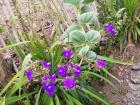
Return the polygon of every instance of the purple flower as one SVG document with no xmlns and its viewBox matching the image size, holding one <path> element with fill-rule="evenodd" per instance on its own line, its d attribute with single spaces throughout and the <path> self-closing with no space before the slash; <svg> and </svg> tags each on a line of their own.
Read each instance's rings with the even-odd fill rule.
<svg viewBox="0 0 140 105">
<path fill-rule="evenodd" d="M 56 78 L 55 74 L 51 74 L 50 76 L 49 74 L 49 78 L 53 81 L 57 80 L 56 79 Z"/>
<path fill-rule="evenodd" d="M 76 86 L 76 82 L 73 78 L 69 77 L 66 77 L 63 81 L 64 88 L 69 89 L 74 89 Z"/>
<path fill-rule="evenodd" d="M 115 36 L 117 32 L 116 29 L 113 25 L 106 23 L 108 24 L 105 24 L 104 28 L 111 36 Z"/>
<path fill-rule="evenodd" d="M 59 66 L 57 69 L 57 72 L 59 76 L 64 77 L 67 75 L 67 70 L 64 66 L 60 65 Z"/>
<path fill-rule="evenodd" d="M 69 49 L 65 50 L 63 52 L 63 57 L 67 59 L 70 59 L 72 57 L 73 53 L 73 51 Z"/>
<path fill-rule="evenodd" d="M 52 96 L 56 90 L 56 87 L 54 83 L 52 82 L 48 82 L 50 83 L 45 83 L 41 86 L 43 86 L 43 90 L 50 96 Z"/>
<path fill-rule="evenodd" d="M 104 68 L 106 65 L 106 61 L 101 59 L 97 59 L 99 60 L 96 60 L 96 65 L 101 68 Z"/>
<path fill-rule="evenodd" d="M 26 75 L 29 81 L 31 81 L 33 78 L 32 79 L 33 71 L 29 69 L 30 70 L 26 70 L 25 72 L 25 76 Z"/>
<path fill-rule="evenodd" d="M 74 72 L 73 73 L 76 78 L 78 78 L 80 76 L 81 72 L 81 67 L 78 65 L 76 65 L 74 69 Z"/>
<path fill-rule="evenodd" d="M 43 67 L 47 69 L 51 69 L 51 64 L 45 61 L 42 61 L 40 62 Z"/>
</svg>

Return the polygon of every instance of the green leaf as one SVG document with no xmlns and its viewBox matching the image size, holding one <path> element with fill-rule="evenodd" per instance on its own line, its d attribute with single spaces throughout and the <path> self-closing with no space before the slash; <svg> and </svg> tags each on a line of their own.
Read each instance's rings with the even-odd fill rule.
<svg viewBox="0 0 140 105">
<path fill-rule="evenodd" d="M 75 105 L 74 104 L 72 100 L 71 97 L 69 97 L 68 93 L 67 93 L 64 91 L 63 91 L 66 97 L 67 97 L 66 102 L 67 100 L 67 104 L 71 105 Z"/>
<path fill-rule="evenodd" d="M 84 5 L 81 9 L 81 14 L 92 11 L 92 10 L 89 5 Z"/>
<path fill-rule="evenodd" d="M 42 98 L 43 104 L 44 105 L 54 105 L 52 97 L 49 96 L 45 93 L 44 93 Z"/>
<path fill-rule="evenodd" d="M 97 59 L 102 59 L 110 62 L 115 63 L 126 65 L 133 65 L 133 63 L 131 62 L 123 62 L 119 60 L 116 60 L 112 58 L 103 56 L 97 55 Z"/>
<path fill-rule="evenodd" d="M 81 48 L 79 52 L 80 55 L 85 56 L 89 50 L 89 46 L 85 46 Z"/>
<path fill-rule="evenodd" d="M 71 99 L 75 104 L 76 105 L 83 105 L 80 101 L 70 95 L 69 96 Z"/>
<path fill-rule="evenodd" d="M 7 47 L 0 48 L 0 51 L 4 50 L 15 47 L 16 46 L 17 46 L 28 43 L 31 41 L 26 41 L 24 42 L 17 43 L 10 45 L 5 46 Z"/>
<path fill-rule="evenodd" d="M 62 35 L 68 36 L 70 33 L 71 32 L 75 30 L 81 30 L 81 28 L 79 24 L 77 23 L 75 23 L 73 24 L 65 30 L 64 34 Z"/>
<path fill-rule="evenodd" d="M 79 15 L 77 19 L 78 19 L 79 22 L 83 23 L 87 23 L 91 24 L 96 23 L 97 19 L 97 13 L 93 11 L 91 12 L 84 13 L 80 15 Z"/>
<path fill-rule="evenodd" d="M 19 73 L 18 71 L 19 75 L 18 73 L 19 78 L 17 83 L 11 88 L 10 87 L 10 91 L 7 93 L 7 97 L 9 97 L 13 95 L 18 89 L 20 90 L 23 85 L 24 85 L 27 80 L 27 79 L 24 75 L 24 70 L 27 70 L 32 62 L 31 57 L 32 59 L 32 55 L 30 53 L 28 54 L 27 55 L 24 59 L 22 65 L 22 69 Z"/>
<path fill-rule="evenodd" d="M 62 60 L 62 55 L 61 57 L 62 53 L 62 47 L 63 46 L 59 45 L 58 46 L 57 45 L 53 51 L 52 50 L 53 54 L 52 52 L 51 55 L 52 59 L 51 57 L 52 63 L 52 72 L 56 70 L 58 64 L 60 64 Z"/>
<path fill-rule="evenodd" d="M 79 5 L 81 0 L 64 0 L 64 3 L 67 3 L 77 6 Z"/>
<path fill-rule="evenodd" d="M 93 2 L 95 0 L 84 0 L 84 3 L 88 4 Z"/>
<path fill-rule="evenodd" d="M 16 51 L 21 61 L 23 61 L 24 57 L 25 57 L 25 53 L 23 49 L 22 50 L 22 46 L 15 46 Z M 10 39 L 10 41 L 11 45 L 15 43 L 17 42 L 12 39 Z"/>
<path fill-rule="evenodd" d="M 6 105 L 10 105 L 8 104 L 12 105 L 11 104 L 16 102 L 17 101 L 21 100 L 30 96 L 34 94 L 35 93 L 37 92 L 33 92 L 29 94 L 18 95 L 20 96 L 14 96 L 7 98 L 6 99 Z"/>
<path fill-rule="evenodd" d="M 86 55 L 86 57 L 90 62 L 91 60 L 91 62 L 95 60 L 97 56 L 95 52 L 91 51 L 88 51 Z"/>
<path fill-rule="evenodd" d="M 70 34 L 69 38 L 69 42 L 74 43 L 72 44 L 77 44 L 78 45 L 83 43 L 84 41 L 85 43 L 85 37 L 83 32 L 76 30 L 74 32 L 73 30 Z"/>
<path fill-rule="evenodd" d="M 39 105 L 39 101 L 42 88 L 41 90 L 41 87 L 36 97 L 36 100 L 35 105 Z"/>
<path fill-rule="evenodd" d="M 0 32 L 1 34 L 4 30 L 2 26 L 0 26 Z"/>
<path fill-rule="evenodd" d="M 13 86 L 12 87 L 8 92 L 6 97 L 11 97 L 16 91 L 17 93 L 17 89 L 18 90 L 27 82 L 27 78 L 25 77 L 22 76 L 24 75 L 21 75 L 19 81 Z"/>
<path fill-rule="evenodd" d="M 5 102 L 5 100 L 6 102 L 5 97 L 0 97 L 0 105 L 6 105 Z"/>
<path fill-rule="evenodd" d="M 116 14 L 116 17 L 119 18 L 120 18 L 125 9 L 126 8 L 122 8 L 119 10 L 118 11 Z"/>
<path fill-rule="evenodd" d="M 86 35 L 85 36 L 85 37 L 87 41 L 91 41 L 96 44 L 97 43 L 100 41 L 101 37 L 100 33 L 99 32 L 94 30 L 89 30 L 91 31 L 88 31 Z"/>
<path fill-rule="evenodd" d="M 97 74 L 98 73 L 87 71 L 82 72 L 84 73 L 91 74 L 92 75 L 104 80 L 104 81 L 108 83 L 113 87 L 116 89 L 116 86 L 109 80 L 101 75 Z"/>
<path fill-rule="evenodd" d="M 56 105 L 60 105 L 59 99 L 57 95 L 55 93 L 55 103 Z"/>
<path fill-rule="evenodd" d="M 3 92 L 7 92 L 6 91 L 12 84 L 19 76 L 20 75 L 24 72 L 23 71 L 19 71 L 8 83 L 3 89 L 0 93 L 0 97 L 1 96 L 5 93 Z"/>
<path fill-rule="evenodd" d="M 110 105 L 110 103 L 105 100 L 101 98 L 97 95 L 92 93 L 92 92 L 85 88 L 82 89 L 82 90 L 89 95 L 100 101 L 105 105 Z"/>
<path fill-rule="evenodd" d="M 103 68 L 102 69 L 105 73 L 119 82 L 121 81 L 116 77 L 110 73 L 109 72 L 107 69 Z"/>
</svg>

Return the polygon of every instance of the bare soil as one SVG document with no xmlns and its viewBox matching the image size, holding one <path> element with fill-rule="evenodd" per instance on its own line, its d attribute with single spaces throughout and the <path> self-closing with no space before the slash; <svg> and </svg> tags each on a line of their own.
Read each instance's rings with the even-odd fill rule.
<svg viewBox="0 0 140 105">
<path fill-rule="evenodd" d="M 120 83 L 117 81 L 109 77 L 109 80 L 113 82 L 116 86 L 119 89 L 117 90 L 113 89 L 110 85 L 106 83 L 102 84 L 103 83 L 98 83 L 97 88 L 95 85 L 95 87 L 99 92 L 108 97 L 108 99 L 112 101 L 113 105 L 140 105 L 140 85 L 134 84 L 131 82 L 131 76 L 132 66 L 123 65 L 113 64 L 110 69 L 110 73 L 111 73 L 115 76 L 121 81 Z M 134 60 L 133 61 L 135 62 L 133 63 L 138 62 L 140 61 L 140 44 L 136 44 L 138 45 L 132 46 L 128 48 L 127 49 L 123 56 L 119 56 L 121 60 L 122 59 L 126 61 Z M 114 54 L 116 57 L 116 52 Z"/>
</svg>

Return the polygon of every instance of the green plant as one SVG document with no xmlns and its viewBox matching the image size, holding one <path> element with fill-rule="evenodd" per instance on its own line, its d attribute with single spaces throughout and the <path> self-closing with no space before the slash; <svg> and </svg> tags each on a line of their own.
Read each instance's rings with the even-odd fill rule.
<svg viewBox="0 0 140 105">
<path fill-rule="evenodd" d="M 102 70 L 106 74 L 119 81 L 117 78 L 110 74 L 108 70 L 103 68 L 107 66 L 105 61 L 122 64 L 129 64 L 122 62 L 106 57 L 102 56 L 96 53 L 96 48 L 98 47 L 101 37 L 100 30 L 102 29 L 98 22 L 97 13 L 90 8 L 88 10 L 84 7 L 89 7 L 88 3 L 90 3 L 94 0 L 84 0 L 82 3 L 81 0 L 65 0 L 65 2 L 70 3 L 76 6 L 76 7 L 79 12 L 79 14 L 77 18 L 78 22 L 69 27 L 63 34 L 64 40 L 60 41 L 54 36 L 50 42 L 50 44 L 46 44 L 44 40 L 40 39 L 36 31 L 32 30 L 28 33 L 26 33 L 26 38 L 28 43 L 21 43 L 14 44 L 1 49 L 2 50 L 20 45 L 21 44 L 25 44 L 26 48 L 28 48 L 28 54 L 24 57 L 23 62 L 20 68 L 21 68 L 9 83 L 5 87 L 0 93 L 0 104 L 5 105 L 12 104 L 16 102 L 21 102 L 25 104 L 46 105 L 54 105 L 52 104 L 61 105 L 66 105 L 64 104 L 73 105 L 88 105 L 97 103 L 98 101 L 106 105 L 112 105 L 105 97 L 98 93 L 92 88 L 90 83 L 88 83 L 92 81 L 87 82 L 90 75 L 91 76 L 101 78 L 114 87 L 115 87 L 113 83 L 103 76 L 98 73 L 97 74 L 97 70 Z M 78 87 L 73 89 L 62 89 L 63 84 L 62 80 L 66 78 L 62 78 L 58 75 L 56 76 L 59 82 L 55 84 L 57 88 L 55 92 L 53 97 L 50 97 L 50 94 L 44 92 L 43 89 L 45 90 L 41 85 L 40 81 L 42 76 L 48 76 L 49 73 L 57 73 L 57 69 L 59 64 L 65 64 L 68 62 L 72 62 L 78 64 L 81 68 L 81 76 L 75 80 L 79 81 L 78 83 Z M 68 59 L 63 58 L 62 54 L 64 49 L 69 49 L 73 51 L 73 56 Z M 45 69 L 38 63 L 43 60 L 51 63 L 52 67 L 51 69 Z M 32 80 L 28 78 L 31 82 L 28 81 L 24 74 L 25 73 L 29 77 L 33 75 L 27 74 L 26 70 L 31 69 L 35 73 Z M 102 67 L 96 63 L 99 58 L 103 63 L 105 65 L 101 65 Z M 68 77 L 73 74 L 67 74 Z M 95 27 L 93 28 L 89 26 Z"/>
<path fill-rule="evenodd" d="M 107 23 L 112 23 L 116 25 L 117 27 L 118 32 L 117 35 L 118 37 L 115 38 L 113 42 L 110 38 L 111 41 L 109 41 L 109 45 L 108 48 L 111 45 L 117 45 L 115 44 L 118 40 L 119 44 L 121 53 L 128 42 L 128 45 L 130 45 L 139 41 L 139 21 L 140 15 L 139 17 L 140 8 L 140 4 L 139 0 L 97 0 L 99 7 L 100 11 L 101 11 L 99 16 L 102 24 Z M 101 8 L 103 7 L 107 7 L 105 9 Z"/>
</svg>

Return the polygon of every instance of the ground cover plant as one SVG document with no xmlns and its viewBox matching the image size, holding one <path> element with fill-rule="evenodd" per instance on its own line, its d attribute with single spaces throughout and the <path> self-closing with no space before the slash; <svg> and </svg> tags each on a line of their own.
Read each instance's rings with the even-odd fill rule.
<svg viewBox="0 0 140 105">
<path fill-rule="evenodd" d="M 10 48 L 15 47 L 23 61 L 19 68 L 20 69 L 15 75 L 1 91 L 0 94 L 0 104 L 3 105 L 19 104 L 32 105 L 77 105 L 93 105 L 99 103 L 106 105 L 111 105 L 112 103 L 103 95 L 98 93 L 91 84 L 94 78 L 99 78 L 110 84 L 113 88 L 117 89 L 114 84 L 105 77 L 104 76 L 105 74 L 113 78 L 119 82 L 121 82 L 108 71 L 108 63 L 115 63 L 122 64 L 131 65 L 131 63 L 118 61 L 101 53 L 99 49 L 100 45 L 107 45 L 107 39 L 114 39 L 118 34 L 117 28 L 112 22 L 108 22 L 101 25 L 98 19 L 98 15 L 97 11 L 93 11 L 89 5 L 94 1 L 92 0 L 64 0 L 64 2 L 69 4 L 73 6 L 77 9 L 77 14 L 76 21 L 66 28 L 64 32 L 60 32 L 59 27 L 48 43 L 46 43 L 44 39 L 40 38 L 38 34 L 33 28 L 28 32 L 24 32 L 25 34 L 24 38 L 27 39 L 23 42 L 14 44 L 7 46 L 4 48 L 0 49 L 0 51 Z M 25 53 L 22 48 L 18 48 L 22 43 L 22 47 L 26 48 Z M 11 42 L 15 42 L 12 39 Z"/>
</svg>

